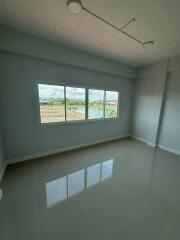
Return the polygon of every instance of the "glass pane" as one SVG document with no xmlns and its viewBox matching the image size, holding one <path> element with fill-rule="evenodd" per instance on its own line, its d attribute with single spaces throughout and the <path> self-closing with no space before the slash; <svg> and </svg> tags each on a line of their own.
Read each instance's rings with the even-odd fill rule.
<svg viewBox="0 0 180 240">
<path fill-rule="evenodd" d="M 64 91 L 64 87 L 62 86 L 47 85 L 43 84 L 38 84 L 39 94 L 40 107 L 41 123 L 47 123 L 60 122 L 64 122 L 65 120 L 65 116 Z"/>
<path fill-rule="evenodd" d="M 119 93 L 114 91 L 106 91 L 106 95 L 105 108 L 105 117 L 108 118 L 116 118 L 118 115 L 118 97 Z"/>
<path fill-rule="evenodd" d="M 103 118 L 104 116 L 104 91 L 102 90 L 97 90 L 89 89 L 88 102 L 88 119 L 96 119 Z"/>
<path fill-rule="evenodd" d="M 66 87 L 66 109 L 67 121 L 80 120 L 85 120 L 85 90 L 86 89 L 82 88 Z"/>
</svg>

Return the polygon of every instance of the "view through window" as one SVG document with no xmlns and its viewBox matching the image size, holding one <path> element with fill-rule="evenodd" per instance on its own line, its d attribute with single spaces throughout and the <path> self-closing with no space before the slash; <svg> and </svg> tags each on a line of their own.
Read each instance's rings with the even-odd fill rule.
<svg viewBox="0 0 180 240">
<path fill-rule="evenodd" d="M 103 118 L 104 116 L 104 91 L 102 90 L 97 90 L 89 89 L 88 93 L 88 119 L 94 119 Z"/>
<path fill-rule="evenodd" d="M 40 111 L 41 123 L 52 123 L 74 121 L 80 121 L 94 119 L 117 118 L 119 114 L 119 92 L 115 91 L 111 91 L 81 88 L 65 86 L 50 85 L 44 84 L 38 84 L 39 96 Z"/>
<path fill-rule="evenodd" d="M 118 113 L 118 92 L 112 91 L 106 91 L 105 106 L 105 117 L 108 118 L 112 118 L 117 117 Z"/>
<path fill-rule="evenodd" d="M 85 120 L 85 90 L 84 88 L 66 87 L 66 107 L 67 121 L 80 120 Z"/>
<path fill-rule="evenodd" d="M 64 122 L 65 120 L 65 113 L 64 115 L 65 110 L 64 91 L 64 87 L 62 86 L 56 86 L 50 85 L 38 84 L 39 92 L 40 107 L 41 123 L 47 123 L 60 122 Z"/>
</svg>

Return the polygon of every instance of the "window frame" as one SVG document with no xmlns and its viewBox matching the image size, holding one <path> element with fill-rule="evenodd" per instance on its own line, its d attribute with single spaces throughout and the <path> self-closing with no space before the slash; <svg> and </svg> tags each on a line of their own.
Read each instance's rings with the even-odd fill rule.
<svg viewBox="0 0 180 240">
<path fill-rule="evenodd" d="M 38 105 L 37 103 L 38 109 L 38 121 L 40 126 L 59 125 L 77 124 L 82 123 L 88 123 L 92 122 L 103 121 L 118 120 L 120 116 L 119 114 L 120 100 L 120 90 L 107 88 L 103 89 L 99 87 L 87 87 L 80 85 L 75 85 L 67 84 L 67 85 L 63 82 L 60 84 L 56 82 L 49 83 L 47 82 L 38 82 L 40 81 L 36 82 L 37 94 L 37 99 Z M 64 110 L 65 117 L 65 121 L 59 122 L 53 122 L 45 123 L 41 122 L 40 100 L 39 89 L 38 84 L 46 85 L 55 86 L 59 86 L 64 87 L 64 93 L 65 107 L 64 105 L 65 111 Z M 67 120 L 66 105 L 66 87 L 80 88 L 84 88 L 85 90 L 85 120 Z M 104 101 L 103 99 L 104 105 L 103 114 L 103 118 L 88 119 L 89 99 L 89 90 L 99 90 L 104 91 Z M 105 108 L 106 104 L 105 103 L 106 91 L 113 91 L 118 93 L 117 115 L 117 117 L 106 118 L 105 115 Z"/>
</svg>

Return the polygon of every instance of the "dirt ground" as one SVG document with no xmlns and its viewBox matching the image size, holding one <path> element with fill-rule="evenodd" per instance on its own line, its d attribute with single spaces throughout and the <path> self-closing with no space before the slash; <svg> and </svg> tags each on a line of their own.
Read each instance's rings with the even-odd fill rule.
<svg viewBox="0 0 180 240">
<path fill-rule="evenodd" d="M 65 112 L 64 110 L 64 106 L 60 106 L 52 105 L 53 106 L 45 105 L 41 105 L 40 109 L 41 115 L 41 122 L 44 123 L 60 122 L 64 122 L 65 120 L 65 115 L 64 117 Z M 81 120 L 85 119 L 85 114 L 78 113 L 71 111 L 67 109 L 67 119 L 70 121 L 77 120 Z"/>
</svg>

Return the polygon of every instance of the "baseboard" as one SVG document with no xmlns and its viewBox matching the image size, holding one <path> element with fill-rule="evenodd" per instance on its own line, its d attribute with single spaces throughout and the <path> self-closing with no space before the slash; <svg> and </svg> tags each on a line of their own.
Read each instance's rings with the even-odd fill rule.
<svg viewBox="0 0 180 240">
<path fill-rule="evenodd" d="M 163 150 L 173 153 L 177 155 L 180 155 L 180 151 L 178 151 L 174 149 L 166 147 L 162 145 L 158 145 L 157 147 Z M 130 135 L 130 137 L 139 141 L 146 143 L 146 144 L 151 146 L 153 147 L 157 146 L 153 143 L 149 142 L 142 138 L 136 136 Z"/>
<path fill-rule="evenodd" d="M 49 151 L 30 155 L 17 158 L 11 159 L 7 161 L 7 164 L 12 164 L 25 161 L 34 159 L 51 155 L 68 151 L 73 150 L 74 150 L 85 147 L 98 144 L 112 141 L 129 137 L 129 135 L 121 135 L 123 136 L 119 136 L 105 139 L 101 140 L 95 141 L 90 142 L 77 145 L 75 145 L 58 149 L 56 149 Z"/>
<path fill-rule="evenodd" d="M 0 184 L 2 180 L 5 173 L 5 172 L 7 165 L 5 163 L 3 167 L 2 165 L 2 168 L 0 172 Z"/>
<path fill-rule="evenodd" d="M 144 139 L 133 135 L 130 135 L 130 137 L 134 139 L 142 142 L 145 143 L 150 146 L 155 147 L 156 145 L 155 144 Z"/>
<path fill-rule="evenodd" d="M 171 148 L 166 147 L 162 145 L 158 145 L 158 149 L 159 148 L 166 151 L 173 153 L 177 155 L 180 155 L 180 151 L 175 150 Z"/>
</svg>

